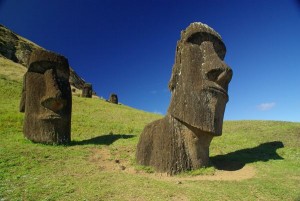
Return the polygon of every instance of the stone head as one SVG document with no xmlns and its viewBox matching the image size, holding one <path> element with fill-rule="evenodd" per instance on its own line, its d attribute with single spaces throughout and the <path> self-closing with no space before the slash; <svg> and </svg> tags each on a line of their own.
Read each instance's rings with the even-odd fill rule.
<svg viewBox="0 0 300 201">
<path fill-rule="evenodd" d="M 116 104 L 118 104 L 118 96 L 115 94 L 113 92 L 110 96 L 109 102 Z"/>
<path fill-rule="evenodd" d="M 90 83 L 85 83 L 83 87 L 82 93 L 82 97 L 86 97 L 91 98 L 93 93 L 92 86 L 92 84 Z"/>
<path fill-rule="evenodd" d="M 24 125 L 24 135 L 29 139 L 35 142 L 63 144 L 70 142 L 71 116 L 72 101 L 71 92 L 69 81 L 69 76 L 70 74 L 68 61 L 65 57 L 45 50 L 37 50 L 32 52 L 28 65 L 28 70 L 24 76 L 22 98 L 21 97 L 20 111 L 25 112 Z"/>
<path fill-rule="evenodd" d="M 225 46 L 219 34 L 207 25 L 200 23 L 192 23 L 185 30 L 181 32 L 181 38 L 177 43 L 175 63 L 173 67 L 172 74 L 169 84 L 169 88 L 172 94 L 171 102 L 168 111 L 169 114 L 181 121 L 196 128 L 214 135 L 222 135 L 222 130 L 223 118 L 226 104 L 228 100 L 228 85 L 232 77 L 232 71 L 224 61 L 226 50 Z"/>
</svg>

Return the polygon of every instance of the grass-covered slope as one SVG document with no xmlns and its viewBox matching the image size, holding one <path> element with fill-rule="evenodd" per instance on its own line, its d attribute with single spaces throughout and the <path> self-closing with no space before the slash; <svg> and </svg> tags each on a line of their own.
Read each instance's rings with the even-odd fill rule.
<svg viewBox="0 0 300 201">
<path fill-rule="evenodd" d="M 147 123 L 159 118 L 159 115 L 143 112 L 126 106 L 110 104 L 100 99 L 87 99 L 74 96 L 73 101 L 72 126 L 72 142 L 70 146 L 55 146 L 35 144 L 23 138 L 22 127 L 24 114 L 18 112 L 23 70 L 17 65 L 0 57 L 0 200 L 294 200 L 300 198 L 300 123 L 263 121 L 230 121 L 224 123 L 223 136 L 214 139 L 211 145 L 211 157 L 217 168 L 209 168 L 198 172 L 210 175 L 191 176 L 189 173 L 171 178 L 151 173 L 149 169 L 139 167 L 134 162 L 135 148 L 141 131 Z M 239 177 L 236 176 L 239 171 Z"/>
</svg>

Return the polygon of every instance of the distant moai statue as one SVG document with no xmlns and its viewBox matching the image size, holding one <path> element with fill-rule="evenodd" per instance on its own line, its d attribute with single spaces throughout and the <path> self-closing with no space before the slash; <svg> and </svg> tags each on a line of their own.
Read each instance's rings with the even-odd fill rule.
<svg viewBox="0 0 300 201">
<path fill-rule="evenodd" d="M 26 138 L 34 142 L 50 144 L 66 144 L 70 142 L 71 138 L 71 117 L 72 101 L 71 90 L 69 82 L 69 76 L 70 74 L 68 60 L 64 57 L 55 53 L 44 50 L 37 50 L 32 52 L 28 65 L 28 69 L 24 76 L 22 95 L 20 103 L 20 112 L 25 112 L 23 131 Z"/>
<path fill-rule="evenodd" d="M 85 83 L 83 87 L 82 93 L 82 97 L 84 97 L 91 98 L 93 93 L 92 86 L 92 84 L 90 83 Z"/>
<path fill-rule="evenodd" d="M 175 64 L 174 64 L 171 77 L 169 84 L 169 88 L 172 94 L 171 101 L 167 114 L 164 118 L 153 122 L 147 125 L 144 129 L 141 135 L 137 146 L 136 159 L 139 164 L 148 166 L 152 166 L 159 172 L 166 172 L 171 175 L 184 171 L 196 169 L 209 165 L 209 147 L 213 137 L 221 135 L 222 131 L 223 117 L 226 104 L 228 100 L 228 86 L 232 76 L 232 71 L 223 60 L 225 56 L 226 48 L 219 34 L 205 24 L 197 22 L 189 25 L 185 30 L 181 32 L 181 38 L 177 43 Z"/>
<path fill-rule="evenodd" d="M 115 94 L 113 93 L 110 95 L 109 102 L 116 104 L 118 104 L 118 96 Z"/>
</svg>

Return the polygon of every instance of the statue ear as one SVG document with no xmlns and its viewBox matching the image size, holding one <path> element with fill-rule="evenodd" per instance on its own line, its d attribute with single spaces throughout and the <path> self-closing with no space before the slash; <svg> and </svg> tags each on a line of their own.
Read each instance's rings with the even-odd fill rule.
<svg viewBox="0 0 300 201">
<path fill-rule="evenodd" d="M 176 73 L 177 69 L 176 64 L 173 66 L 172 73 L 168 86 L 170 91 L 172 92 L 176 87 L 177 82 L 178 78 L 177 71 Z"/>
<path fill-rule="evenodd" d="M 170 91 L 172 92 L 176 87 L 178 80 L 178 78 L 181 66 L 181 61 L 180 44 L 181 44 L 179 40 L 177 43 L 175 57 L 175 64 L 174 64 L 172 69 L 172 73 L 168 86 Z"/>
<path fill-rule="evenodd" d="M 19 111 L 23 113 L 25 112 L 25 108 L 26 96 L 26 78 L 27 72 L 26 72 L 23 77 L 23 85 L 21 94 L 21 98 L 20 102 Z"/>
</svg>

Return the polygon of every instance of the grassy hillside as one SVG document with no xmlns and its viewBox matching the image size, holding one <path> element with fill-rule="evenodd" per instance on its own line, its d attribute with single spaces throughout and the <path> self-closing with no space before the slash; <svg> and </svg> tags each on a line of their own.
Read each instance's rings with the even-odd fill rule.
<svg viewBox="0 0 300 201">
<path fill-rule="evenodd" d="M 0 200 L 166 200 L 300 200 L 300 123 L 264 121 L 229 121 L 224 123 L 223 136 L 214 139 L 211 146 L 211 158 L 216 167 L 211 167 L 173 177 L 152 173 L 151 169 L 138 166 L 134 163 L 135 148 L 141 131 L 145 125 L 161 116 L 141 111 L 122 105 L 114 105 L 97 98 L 87 99 L 74 96 L 73 101 L 72 126 L 72 144 L 68 146 L 51 146 L 32 143 L 24 138 L 22 132 L 22 126 L 24 114 L 18 112 L 19 101 L 22 83 L 21 79 L 25 69 L 7 60 L 0 58 L 0 191 Z"/>
</svg>

